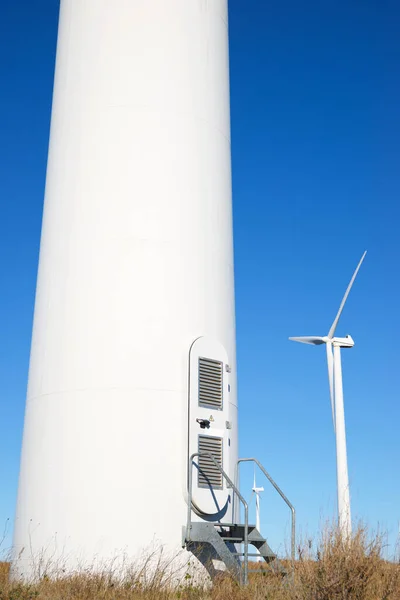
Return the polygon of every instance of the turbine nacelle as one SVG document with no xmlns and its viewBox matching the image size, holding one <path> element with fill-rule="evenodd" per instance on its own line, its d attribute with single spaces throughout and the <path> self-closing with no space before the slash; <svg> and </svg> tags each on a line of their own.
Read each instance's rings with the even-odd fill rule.
<svg viewBox="0 0 400 600">
<path fill-rule="evenodd" d="M 349 335 L 348 335 L 343 338 L 337 337 L 336 337 L 331 340 L 334 346 L 337 346 L 341 348 L 349 348 L 353 347 L 355 343 L 354 342 L 353 338 Z"/>
<path fill-rule="evenodd" d="M 264 488 L 262 487 L 253 487 L 252 490 L 254 493 L 258 494 L 262 492 L 264 492 Z"/>
</svg>

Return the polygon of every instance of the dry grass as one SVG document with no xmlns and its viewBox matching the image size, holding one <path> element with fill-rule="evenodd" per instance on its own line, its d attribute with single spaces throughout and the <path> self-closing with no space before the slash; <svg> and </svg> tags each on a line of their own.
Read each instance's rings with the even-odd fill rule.
<svg viewBox="0 0 400 600">
<path fill-rule="evenodd" d="M 304 544 L 298 550 L 294 581 L 288 578 L 282 582 L 282 577 L 269 572 L 251 573 L 249 585 L 245 588 L 241 588 L 227 576 L 221 578 L 212 586 L 194 586 L 190 574 L 186 575 L 177 589 L 170 585 L 161 565 L 154 576 L 144 578 L 142 574 L 133 570 L 122 579 L 116 578 L 111 569 L 98 573 L 82 573 L 66 577 L 49 578 L 45 575 L 36 584 L 28 585 L 8 582 L 8 563 L 0 563 L 0 600 L 191 600 L 400 600 L 400 566 L 398 562 L 389 562 L 382 559 L 383 543 L 379 535 L 370 537 L 365 528 L 359 527 L 350 542 L 343 541 L 337 530 L 333 528 L 324 532 L 314 551 L 311 543 Z"/>
</svg>

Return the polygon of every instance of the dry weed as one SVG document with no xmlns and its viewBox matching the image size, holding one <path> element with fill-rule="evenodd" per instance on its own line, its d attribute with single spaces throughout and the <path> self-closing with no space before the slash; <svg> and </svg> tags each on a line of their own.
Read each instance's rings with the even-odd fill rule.
<svg viewBox="0 0 400 600">
<path fill-rule="evenodd" d="M 0 600 L 289 600 L 400 600 L 400 567 L 398 563 L 385 561 L 382 557 L 383 539 L 380 535 L 370 536 L 365 528 L 359 527 L 351 540 L 344 540 L 336 528 L 326 529 L 313 552 L 311 542 L 304 543 L 298 550 L 294 580 L 265 570 L 257 574 L 251 568 L 249 585 L 245 588 L 240 586 L 228 576 L 220 576 L 211 587 L 204 585 L 194 585 L 192 577 L 188 572 L 178 587 L 171 585 L 170 577 L 171 569 L 167 569 L 161 562 L 153 576 L 143 576 L 144 572 L 132 569 L 121 578 L 112 568 L 99 572 L 83 572 L 68 576 L 50 577 L 45 575 L 36 584 L 27 585 L 8 581 L 9 567 L 7 563 L 0 563 Z"/>
</svg>

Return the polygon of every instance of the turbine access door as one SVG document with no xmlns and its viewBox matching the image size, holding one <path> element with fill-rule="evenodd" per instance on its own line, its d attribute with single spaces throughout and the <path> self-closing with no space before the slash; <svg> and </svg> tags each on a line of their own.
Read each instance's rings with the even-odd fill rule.
<svg viewBox="0 0 400 600">
<path fill-rule="evenodd" d="M 229 472 L 230 431 L 229 416 L 229 374 L 230 370 L 227 353 L 220 343 L 208 338 L 203 337 L 197 339 L 190 348 L 189 368 L 189 457 L 195 453 L 211 453 L 232 480 L 234 475 Z M 201 456 L 194 459 L 193 474 L 193 511 L 202 519 L 213 521 L 230 516 L 232 504 L 232 489 L 227 487 L 227 483 L 218 469 L 208 456 Z"/>
</svg>

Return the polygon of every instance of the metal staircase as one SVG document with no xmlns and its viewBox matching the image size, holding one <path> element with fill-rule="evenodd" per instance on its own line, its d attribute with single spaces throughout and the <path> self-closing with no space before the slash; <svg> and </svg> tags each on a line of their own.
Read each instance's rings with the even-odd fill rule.
<svg viewBox="0 0 400 600">
<path fill-rule="evenodd" d="M 248 505 L 238 489 L 211 453 L 195 453 L 190 457 L 188 479 L 188 505 L 187 522 L 182 535 L 182 546 L 194 554 L 205 567 L 213 579 L 221 570 L 216 568 L 213 561 L 221 561 L 229 573 L 242 584 L 246 585 L 248 581 L 248 567 L 249 557 L 257 557 L 262 556 L 264 560 L 274 571 L 287 574 L 281 563 L 264 538 L 254 525 L 248 525 Z M 227 484 L 244 508 L 244 524 L 218 522 L 192 522 L 192 491 L 193 481 L 192 472 L 195 458 L 200 456 L 207 456 L 221 473 Z M 238 481 L 240 464 L 244 462 L 252 462 L 257 465 L 285 502 L 290 509 L 292 521 L 291 534 L 291 552 L 292 562 L 294 566 L 295 550 L 295 510 L 293 506 L 258 460 L 253 458 L 239 459 L 237 466 L 236 480 Z M 249 553 L 249 545 L 257 549 L 256 553 Z M 238 552 L 238 547 L 243 550 Z"/>
</svg>

